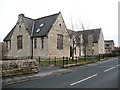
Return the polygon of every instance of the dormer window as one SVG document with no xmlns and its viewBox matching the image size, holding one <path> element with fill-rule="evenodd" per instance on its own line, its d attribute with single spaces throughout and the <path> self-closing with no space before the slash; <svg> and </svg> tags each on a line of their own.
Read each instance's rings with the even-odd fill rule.
<svg viewBox="0 0 120 90">
<path fill-rule="evenodd" d="M 40 23 L 40 28 L 44 26 L 44 23 L 42 23 L 41 25 Z"/>
<path fill-rule="evenodd" d="M 37 32 L 41 31 L 40 30 L 40 28 L 35 31 Z"/>
</svg>

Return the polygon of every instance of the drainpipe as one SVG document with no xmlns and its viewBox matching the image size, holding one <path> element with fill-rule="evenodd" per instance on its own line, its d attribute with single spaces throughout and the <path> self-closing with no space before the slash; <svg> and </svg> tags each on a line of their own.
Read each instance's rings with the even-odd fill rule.
<svg viewBox="0 0 120 90">
<path fill-rule="evenodd" d="M 33 59 L 33 36 L 32 38 L 34 28 L 35 22 L 34 20 L 33 23 L 31 35 L 31 44 L 32 42 L 31 49 L 31 59 Z"/>
</svg>

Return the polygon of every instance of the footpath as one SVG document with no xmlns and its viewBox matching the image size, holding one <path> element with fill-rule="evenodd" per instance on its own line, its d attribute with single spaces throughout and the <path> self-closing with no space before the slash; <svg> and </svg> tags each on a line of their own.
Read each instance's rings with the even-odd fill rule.
<svg viewBox="0 0 120 90">
<path fill-rule="evenodd" d="M 108 62 L 115 59 L 116 58 L 112 58 L 110 59 L 101 61 L 89 64 L 88 64 L 77 66 L 67 68 L 63 68 L 56 66 L 43 66 L 39 65 L 39 67 L 38 71 L 39 69 L 38 73 L 24 75 L 20 76 L 16 76 L 10 77 L 2 78 L 2 84 L 3 86 L 6 85 L 18 83 L 27 81 L 32 80 L 38 79 L 48 76 L 54 75 L 58 75 L 72 72 L 78 70 L 94 66 L 107 62 Z"/>
</svg>

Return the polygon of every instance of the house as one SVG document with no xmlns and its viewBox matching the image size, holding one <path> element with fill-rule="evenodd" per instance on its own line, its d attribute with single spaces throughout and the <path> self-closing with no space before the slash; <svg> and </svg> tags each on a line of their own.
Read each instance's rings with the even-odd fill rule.
<svg viewBox="0 0 120 90">
<path fill-rule="evenodd" d="M 118 55 L 119 57 L 120 55 L 120 47 L 115 47 L 113 52 L 111 53 L 114 53 Z"/>
<path fill-rule="evenodd" d="M 115 49 L 114 46 L 114 41 L 112 40 L 106 40 L 104 41 L 105 45 L 105 52 L 106 54 L 113 53 L 111 52 Z"/>
<path fill-rule="evenodd" d="M 76 43 L 73 43 L 75 44 L 74 47 L 75 48 L 74 51 L 74 55 L 79 56 L 84 56 L 86 54 L 88 56 L 103 54 L 105 53 L 104 44 L 104 38 L 103 33 L 101 29 L 102 28 L 97 28 L 99 29 L 93 29 L 81 31 L 78 31 L 68 30 L 69 34 L 71 38 L 70 38 L 72 42 L 74 38 Z M 73 48 L 73 44 L 71 43 L 71 49 Z M 72 52 L 74 50 L 71 50 L 71 54 Z M 77 47 L 77 51 L 76 49 Z"/>
<path fill-rule="evenodd" d="M 5 44 L 7 49 L 7 51 L 5 54 L 6 57 L 8 58 L 12 58 L 29 57 L 39 57 L 37 56 L 46 57 L 69 57 L 70 53 L 70 40 L 69 35 L 67 31 L 66 26 L 64 22 L 63 18 L 61 14 L 61 12 L 51 15 L 36 19 L 32 19 L 27 17 L 26 18 L 24 14 L 20 14 L 18 17 L 18 18 L 17 22 L 13 28 L 4 39 Z"/>
</svg>

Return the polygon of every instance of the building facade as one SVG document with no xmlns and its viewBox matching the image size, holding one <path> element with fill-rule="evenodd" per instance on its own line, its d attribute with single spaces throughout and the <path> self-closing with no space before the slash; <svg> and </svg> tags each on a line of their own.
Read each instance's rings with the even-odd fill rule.
<svg viewBox="0 0 120 90">
<path fill-rule="evenodd" d="M 4 39 L 5 45 L 7 47 L 7 51 L 5 54 L 8 58 L 12 58 L 27 57 L 39 57 L 37 56 L 46 57 L 61 57 L 66 56 L 64 57 L 69 57 L 70 54 L 69 53 L 70 46 L 69 41 L 70 41 L 69 37 L 64 21 L 60 12 L 59 13 L 44 17 L 36 19 L 32 19 L 24 16 L 24 14 L 20 14 L 18 18 L 18 20 L 15 26 L 14 27 Z"/>
<path fill-rule="evenodd" d="M 89 56 L 103 54 L 105 53 L 104 44 L 104 38 L 103 33 L 101 29 L 102 28 L 97 28 L 99 29 L 93 29 L 81 31 L 78 31 L 68 30 L 71 40 L 73 43 L 73 39 L 75 39 L 74 42 L 75 40 L 74 47 L 75 49 L 71 51 L 74 51 L 74 56 L 86 56 L 84 55 Z M 71 48 L 73 48 L 73 45 L 71 42 L 70 46 L 71 44 Z M 77 51 L 76 49 L 77 47 Z"/>
<path fill-rule="evenodd" d="M 114 41 L 112 40 L 107 40 L 103 41 L 105 42 L 105 52 L 106 54 L 113 53 L 111 52 L 115 49 L 114 45 Z"/>
<path fill-rule="evenodd" d="M 97 29 L 86 30 L 82 31 L 78 31 L 68 30 L 66 27 L 65 23 L 61 14 L 61 12 L 58 13 L 40 18 L 36 19 L 32 19 L 27 17 L 23 14 L 18 15 L 18 19 L 14 27 L 13 28 L 4 39 L 4 56 L 8 58 L 12 58 L 31 57 L 31 58 L 38 57 L 42 57 L 46 58 L 51 57 L 73 57 L 80 57 L 85 55 L 89 56 L 93 55 L 104 54 L 105 50 L 104 45 L 104 37 L 101 28 Z"/>
</svg>

